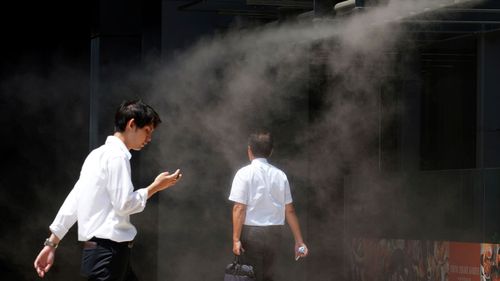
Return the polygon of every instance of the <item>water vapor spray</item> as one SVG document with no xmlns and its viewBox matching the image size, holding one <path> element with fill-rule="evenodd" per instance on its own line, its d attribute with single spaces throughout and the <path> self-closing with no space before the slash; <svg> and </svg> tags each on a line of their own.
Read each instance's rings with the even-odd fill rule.
<svg viewBox="0 0 500 281">
<path fill-rule="evenodd" d="M 381 90 L 401 67 L 395 64 L 405 52 L 411 52 L 411 43 L 400 24 L 401 20 L 456 4 L 478 2 L 453 0 L 392 0 L 349 16 L 338 16 L 332 19 L 304 19 L 291 22 L 270 24 L 252 29 L 235 28 L 229 32 L 204 38 L 187 50 L 167 58 L 153 77 L 123 68 L 124 80 L 108 88 L 127 96 L 137 88 L 129 86 L 143 83 L 154 86 L 144 99 L 158 110 L 164 122 L 156 132 L 152 145 L 140 153 L 141 166 L 171 170 L 181 167 L 184 177 L 179 185 L 159 195 L 159 224 L 151 223 L 151 229 L 139 228 L 139 243 L 144 232 L 159 230 L 157 255 L 158 280 L 221 280 L 223 267 L 231 260 L 231 205 L 227 198 L 232 178 L 237 169 L 246 164 L 246 143 L 249 130 L 255 127 L 269 127 L 275 135 L 276 145 L 270 162 L 287 172 L 304 234 L 313 255 L 297 263 L 293 259 L 290 238 L 283 242 L 283 255 L 287 261 L 280 265 L 280 275 L 288 280 L 329 280 L 321 273 L 335 266 L 342 255 L 342 199 L 346 176 L 355 173 L 360 183 L 370 182 L 370 191 L 353 201 L 354 207 L 375 210 L 382 207 L 371 200 L 375 193 L 384 193 L 388 185 L 400 185 L 403 179 L 393 178 L 382 182 L 379 178 L 380 164 L 377 147 L 382 122 L 390 122 L 400 108 L 394 107 L 381 108 Z M 2 272 L 17 273 L 16 281 L 33 279 L 32 262 L 39 249 L 41 227 L 45 230 L 64 198 L 74 182 L 88 149 L 87 135 L 88 74 L 84 65 L 76 68 L 74 62 L 63 62 L 56 59 L 49 75 L 40 75 L 36 70 L 11 68 L 9 80 L 0 82 L 0 111 L 6 115 L 2 120 L 10 130 L 4 139 L 4 160 L 9 163 L 0 182 L 7 195 L 0 198 L 0 208 L 7 219 L 2 239 L 6 242 L 0 247 Z M 76 225 L 60 248 L 52 276 L 73 276 L 78 274 L 80 247 L 71 243 L 76 239 Z M 148 245 L 138 245 L 135 250 L 157 251 Z M 106 87 L 102 98 L 107 105 L 108 92 Z M 151 170 L 145 178 L 150 179 L 158 172 Z M 21 115 L 23 124 L 13 125 Z M 373 226 L 382 226 L 382 221 L 373 221 Z M 334 253 L 331 259 L 323 253 Z"/>
<path fill-rule="evenodd" d="M 163 243 L 160 250 L 179 257 L 172 265 L 165 255 L 159 254 L 159 275 L 159 280 L 194 280 L 203 273 L 211 280 L 221 276 L 212 269 L 222 266 L 230 255 L 230 205 L 226 199 L 234 172 L 246 163 L 246 139 L 249 128 L 265 126 L 273 130 L 278 140 L 271 161 L 285 170 L 291 179 L 296 204 L 304 206 L 309 199 L 309 221 L 302 222 L 305 229 L 317 219 L 338 230 L 331 230 L 329 235 L 305 235 L 320 240 L 312 242 L 316 251 L 327 251 L 342 240 L 342 223 L 334 223 L 342 208 L 341 201 L 333 201 L 344 185 L 344 176 L 354 171 L 371 184 L 374 193 L 382 192 L 382 185 L 401 185 L 401 179 L 387 180 L 382 184 L 379 178 L 380 166 L 377 148 L 382 122 L 389 122 L 400 108 L 389 106 L 381 109 L 381 90 L 396 74 L 395 60 L 402 60 L 402 47 L 410 54 L 412 45 L 399 23 L 403 19 L 466 1 L 438 0 L 414 1 L 394 0 L 349 17 L 307 20 L 268 25 L 250 30 L 237 30 L 201 40 L 189 49 L 170 60 L 154 79 L 154 88 L 150 97 L 161 109 L 167 128 L 158 131 L 159 141 L 156 162 L 161 163 L 163 158 L 184 170 L 183 184 L 160 199 L 164 203 L 160 209 L 160 235 L 178 240 L 185 236 L 189 229 L 196 229 L 197 234 L 189 242 Z M 358 204 L 370 204 L 371 194 L 365 194 L 363 198 L 357 198 Z M 200 257 L 206 265 L 193 272 L 191 265 L 200 263 Z M 288 274 L 305 278 L 303 274 L 287 268 Z M 214 258 L 207 261 L 205 253 Z M 315 280 L 311 273 L 308 280 Z"/>
<path fill-rule="evenodd" d="M 310 211 L 322 214 L 322 219 L 338 215 L 340 203 L 332 201 L 332 194 L 343 185 L 343 175 L 355 171 L 366 179 L 372 179 L 373 192 L 381 192 L 378 177 L 380 170 L 377 142 L 383 120 L 390 120 L 399 108 L 381 108 L 381 90 L 396 73 L 395 59 L 401 60 L 401 47 L 411 52 L 411 43 L 399 24 L 402 19 L 467 1 L 448 0 L 400 1 L 393 0 L 350 17 L 306 20 L 268 25 L 250 30 L 237 30 L 201 40 L 189 49 L 170 60 L 154 79 L 154 87 L 150 99 L 159 107 L 166 124 L 164 129 L 158 131 L 157 164 L 165 159 L 184 170 L 183 184 L 160 199 L 165 203 L 160 211 L 160 235 L 175 239 L 185 237 L 188 228 L 197 231 L 194 240 L 173 245 L 169 242 L 162 243 L 160 251 L 182 256 L 174 263 L 167 262 L 168 257 L 159 254 L 159 265 L 165 262 L 164 270 L 160 270 L 159 279 L 194 280 L 203 272 L 209 279 L 221 277 L 213 270 L 230 257 L 230 206 L 226 199 L 234 172 L 246 162 L 246 138 L 251 127 L 266 126 L 273 130 L 277 138 L 276 149 L 271 161 L 284 169 L 292 180 L 297 204 L 309 197 Z M 318 252 L 338 243 L 340 231 L 331 231 L 331 235 L 310 235 L 324 240 L 313 242 Z M 209 254 L 213 259 L 202 259 L 206 266 L 193 273 L 190 265 L 198 264 L 205 254 Z M 358 203 L 369 204 L 370 193 L 358 199 Z M 215 248 L 226 251 L 204 253 L 204 249 Z M 400 185 L 399 178 L 384 183 Z M 188 250 L 194 243 L 201 251 Z M 330 226 L 340 228 L 340 224 Z"/>
</svg>

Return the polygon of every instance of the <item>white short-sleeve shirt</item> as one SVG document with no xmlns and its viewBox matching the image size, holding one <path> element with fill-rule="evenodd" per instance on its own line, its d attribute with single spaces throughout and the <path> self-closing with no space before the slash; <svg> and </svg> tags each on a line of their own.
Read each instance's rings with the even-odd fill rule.
<svg viewBox="0 0 500 281">
<path fill-rule="evenodd" d="M 250 164 L 238 170 L 233 180 L 229 200 L 247 205 L 246 216 L 244 224 L 254 226 L 284 225 L 285 219 L 285 205 L 293 202 L 292 199 L 289 183 L 285 173 L 267 162 L 266 158 L 258 158 L 253 160 Z"/>
</svg>

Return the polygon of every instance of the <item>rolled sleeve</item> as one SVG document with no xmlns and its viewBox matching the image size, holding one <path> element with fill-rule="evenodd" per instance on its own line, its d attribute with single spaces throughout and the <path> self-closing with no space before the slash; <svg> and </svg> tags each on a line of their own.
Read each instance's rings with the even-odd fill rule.
<svg viewBox="0 0 500 281">
<path fill-rule="evenodd" d="M 59 210 L 53 222 L 49 227 L 52 233 L 56 235 L 59 239 L 63 239 L 63 238 L 67 233 L 72 226 L 76 223 L 77 219 L 77 207 L 78 205 L 77 200 L 77 196 L 78 182 L 68 195 L 65 200 L 63 204 Z"/>
<path fill-rule="evenodd" d="M 63 239 L 69 230 L 69 229 L 62 227 L 59 225 L 51 224 L 49 227 L 50 231 L 61 240 L 62 239 Z"/>
<path fill-rule="evenodd" d="M 148 192 L 147 188 L 143 188 L 138 190 L 134 193 L 137 193 L 138 197 L 139 202 L 140 200 L 140 204 L 142 207 L 143 210 L 146 206 L 148 197 Z"/>
</svg>

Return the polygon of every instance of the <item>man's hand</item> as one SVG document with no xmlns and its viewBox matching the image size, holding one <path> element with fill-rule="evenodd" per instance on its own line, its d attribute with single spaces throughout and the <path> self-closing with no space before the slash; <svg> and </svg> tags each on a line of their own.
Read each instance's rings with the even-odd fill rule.
<svg viewBox="0 0 500 281">
<path fill-rule="evenodd" d="M 48 246 L 44 246 L 44 248 L 42 249 L 34 262 L 34 267 L 38 273 L 39 277 L 43 278 L 45 275 L 50 269 L 54 262 L 55 254 L 55 248 Z"/>
<path fill-rule="evenodd" d="M 182 178 L 182 174 L 180 173 L 180 169 L 176 169 L 175 173 L 171 174 L 168 172 L 164 172 L 159 174 L 148 188 L 148 198 L 150 197 L 157 192 L 161 191 L 170 187 L 174 185 Z"/>
<path fill-rule="evenodd" d="M 241 241 L 234 241 L 233 244 L 233 253 L 238 256 L 242 254 L 243 251 L 244 253 L 244 250 L 242 246 Z"/>
<path fill-rule="evenodd" d="M 174 174 L 169 174 L 169 172 L 165 172 L 158 175 L 155 179 L 153 183 L 157 186 L 159 192 L 160 191 L 161 191 L 177 183 L 177 182 L 182 176 L 181 172 L 180 174 L 180 169 L 177 169 Z"/>
<path fill-rule="evenodd" d="M 308 255 L 309 251 L 307 247 L 304 243 L 296 243 L 295 246 L 295 260 L 297 260 L 302 257 L 306 257 Z"/>
</svg>

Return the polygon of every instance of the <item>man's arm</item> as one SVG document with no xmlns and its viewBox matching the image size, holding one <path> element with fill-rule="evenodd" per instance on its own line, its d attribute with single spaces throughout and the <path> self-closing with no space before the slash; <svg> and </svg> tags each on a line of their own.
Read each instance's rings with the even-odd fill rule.
<svg viewBox="0 0 500 281">
<path fill-rule="evenodd" d="M 285 214 L 286 220 L 291 230 L 294 237 L 295 243 L 295 256 L 297 260 L 298 258 L 299 257 L 303 257 L 307 256 L 308 252 L 307 246 L 305 244 L 301 233 L 299 221 L 296 214 L 294 207 L 292 203 L 290 203 L 286 205 L 285 210 Z M 303 252 L 299 252 L 299 247 L 304 247 L 304 251 Z"/>
<path fill-rule="evenodd" d="M 175 184 L 182 176 L 178 168 L 172 175 L 168 172 L 160 173 L 149 186 L 135 191 L 131 180 L 131 176 L 128 161 L 122 157 L 112 157 L 106 162 L 108 173 L 106 187 L 111 203 L 116 213 L 123 216 L 142 212 L 146 206 L 147 199 L 148 199 L 156 193 L 169 187 Z"/>
<path fill-rule="evenodd" d="M 240 241 L 243 224 L 245 220 L 246 214 L 246 205 L 239 203 L 235 202 L 232 213 L 233 229 L 233 253 L 236 255 L 240 255 L 242 250 L 243 252 L 244 250 Z"/>
<path fill-rule="evenodd" d="M 46 244 L 50 244 L 52 245 L 47 245 L 43 247 L 39 254 L 34 262 L 34 266 L 39 276 L 39 277 L 43 278 L 50 269 L 54 262 L 56 248 L 60 241 L 60 240 L 55 234 L 51 234 Z"/>
<path fill-rule="evenodd" d="M 77 182 L 66 198 L 58 212 L 52 224 L 49 226 L 51 234 L 44 246 L 34 261 L 34 267 L 39 276 L 43 278 L 50 269 L 54 262 L 56 248 L 60 241 L 67 233 L 69 229 L 73 226 L 77 219 L 77 195 L 79 187 L 79 182 Z"/>
</svg>

